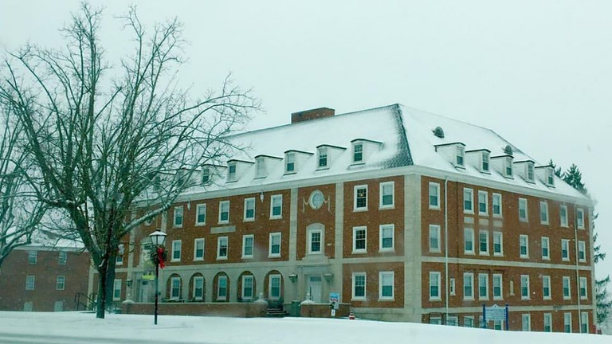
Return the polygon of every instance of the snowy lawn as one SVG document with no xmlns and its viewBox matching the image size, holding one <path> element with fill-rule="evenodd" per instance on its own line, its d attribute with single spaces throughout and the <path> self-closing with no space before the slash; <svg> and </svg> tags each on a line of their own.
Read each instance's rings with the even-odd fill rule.
<svg viewBox="0 0 612 344">
<path fill-rule="evenodd" d="M 338 319 L 290 318 L 233 318 L 211 317 L 159 316 L 157 326 L 153 325 L 153 316 L 108 314 L 106 320 L 95 319 L 95 314 L 72 312 L 52 313 L 0 312 L 0 343 L 112 343 L 218 343 L 222 344 L 241 343 L 269 344 L 326 343 L 341 344 L 378 343 L 384 340 L 402 343 L 435 343 L 472 344 L 476 343 L 499 344 L 535 343 L 542 344 L 548 343 L 561 344 L 612 343 L 612 336 L 579 334 L 507 332 L 423 324 L 379 322 L 375 321 Z M 18 340 L 21 336 L 31 339 Z"/>
</svg>

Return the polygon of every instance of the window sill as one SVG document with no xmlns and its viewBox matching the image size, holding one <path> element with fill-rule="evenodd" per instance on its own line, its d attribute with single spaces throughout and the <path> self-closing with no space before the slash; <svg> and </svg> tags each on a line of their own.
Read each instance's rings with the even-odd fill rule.
<svg viewBox="0 0 612 344">
<path fill-rule="evenodd" d="M 253 222 L 256 220 L 253 218 L 247 218 L 249 219 L 244 219 L 243 222 Z"/>
<path fill-rule="evenodd" d="M 364 212 L 368 211 L 367 207 L 363 208 L 355 208 L 354 207 L 353 212 Z"/>
<path fill-rule="evenodd" d="M 384 298 L 379 298 L 378 301 L 383 302 L 390 302 L 395 301 L 394 297 L 382 297 Z"/>
<path fill-rule="evenodd" d="M 352 254 L 367 254 L 367 251 L 365 250 L 356 250 L 352 251 Z"/>
<path fill-rule="evenodd" d="M 380 253 L 393 253 L 395 252 L 394 248 L 384 248 L 377 251 Z"/>
<path fill-rule="evenodd" d="M 245 259 L 252 259 L 255 257 L 251 256 L 243 256 L 240 258 Z"/>
<path fill-rule="evenodd" d="M 225 257 L 218 257 L 215 259 L 220 260 L 226 260 L 229 258 Z"/>
<path fill-rule="evenodd" d="M 195 226 L 204 226 L 207 224 L 205 223 L 195 223 Z"/>
<path fill-rule="evenodd" d="M 382 210 L 395 209 L 395 206 L 393 205 L 380 205 L 379 208 L 379 210 Z"/>
<path fill-rule="evenodd" d="M 274 255 L 269 255 L 268 258 L 279 258 L 282 256 L 279 254 L 272 254 Z"/>
<path fill-rule="evenodd" d="M 282 216 L 270 216 L 270 220 L 275 220 L 282 219 Z"/>
<path fill-rule="evenodd" d="M 193 262 L 194 261 L 204 261 L 204 258 L 194 258 Z"/>
</svg>

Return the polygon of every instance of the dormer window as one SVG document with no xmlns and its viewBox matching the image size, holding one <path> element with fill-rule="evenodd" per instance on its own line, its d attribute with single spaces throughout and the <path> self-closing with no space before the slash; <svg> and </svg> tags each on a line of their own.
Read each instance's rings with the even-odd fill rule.
<svg viewBox="0 0 612 344">
<path fill-rule="evenodd" d="M 209 167 L 204 167 L 202 171 L 202 184 L 205 185 L 209 183 L 211 179 L 211 172 Z"/>
<path fill-rule="evenodd" d="M 236 181 L 236 173 L 237 167 L 236 162 L 229 162 L 228 165 L 228 171 L 227 180 L 230 181 Z"/>
<path fill-rule="evenodd" d="M 456 148 L 456 166 L 460 167 L 464 167 L 464 158 L 465 150 L 464 146 L 458 145 Z"/>
<path fill-rule="evenodd" d="M 547 185 L 550 186 L 554 186 L 554 174 L 553 169 L 554 168 L 550 167 L 546 169 L 546 177 Z"/>
<path fill-rule="evenodd" d="M 526 178 L 528 182 L 534 182 L 534 165 L 532 162 L 528 162 L 526 165 Z"/>
<path fill-rule="evenodd" d="M 328 149 L 325 147 L 321 147 L 319 148 L 318 149 L 318 168 L 327 168 L 328 166 Z"/>
<path fill-rule="evenodd" d="M 490 154 L 488 151 L 484 151 L 482 152 L 481 161 L 481 171 L 484 172 L 489 172 L 490 170 L 489 165 L 490 167 Z"/>
<path fill-rule="evenodd" d="M 295 153 L 291 152 L 287 153 L 286 154 L 285 158 L 285 162 L 286 170 L 285 168 L 286 173 L 295 173 Z"/>
<path fill-rule="evenodd" d="M 504 164 L 505 164 L 504 169 L 504 176 L 510 178 L 514 177 L 513 176 L 512 157 L 506 157 Z"/>
<path fill-rule="evenodd" d="M 353 161 L 354 163 L 358 163 L 363 162 L 363 144 L 359 142 L 360 143 L 354 143 L 353 146 Z"/>
<path fill-rule="evenodd" d="M 264 157 L 257 157 L 256 160 L 256 177 L 259 178 L 265 177 L 267 174 L 266 168 L 265 159 Z"/>
</svg>

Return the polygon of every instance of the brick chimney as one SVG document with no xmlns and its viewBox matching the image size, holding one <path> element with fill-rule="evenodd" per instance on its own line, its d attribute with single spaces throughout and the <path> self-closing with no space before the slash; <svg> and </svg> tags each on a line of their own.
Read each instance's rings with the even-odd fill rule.
<svg viewBox="0 0 612 344">
<path fill-rule="evenodd" d="M 331 117 L 335 115 L 335 110 L 330 108 L 323 107 L 321 108 L 313 109 L 304 111 L 296 112 L 291 114 L 291 124 L 296 123 L 320 118 Z"/>
</svg>

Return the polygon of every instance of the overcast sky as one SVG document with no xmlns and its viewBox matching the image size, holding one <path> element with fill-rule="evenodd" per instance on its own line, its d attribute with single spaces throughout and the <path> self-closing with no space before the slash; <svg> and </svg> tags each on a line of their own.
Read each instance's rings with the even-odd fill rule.
<svg viewBox="0 0 612 344">
<path fill-rule="evenodd" d="M 326 106 L 342 113 L 398 103 L 493 129 L 543 165 L 552 159 L 565 169 L 575 162 L 583 172 L 583 179 L 597 204 L 599 241 L 610 257 L 597 266 L 599 276 L 612 273 L 612 184 L 609 178 L 612 119 L 612 1 L 489 1 L 184 1 L 134 1 L 143 20 L 151 22 L 177 17 L 184 23 L 187 62 L 180 78 L 194 85 L 194 89 L 215 88 L 229 71 L 242 87 L 252 87 L 267 112 L 255 117 L 248 128 L 253 129 L 289 123 L 291 112 Z M 0 50 L 13 50 L 27 41 L 57 47 L 61 39 L 57 29 L 69 20 L 70 11 L 78 11 L 79 0 L 46 1 L 18 0 L 0 0 Z M 110 57 L 118 56 L 129 43 L 115 16 L 126 14 L 128 1 L 90 1 L 106 7 L 103 38 Z"/>
</svg>

